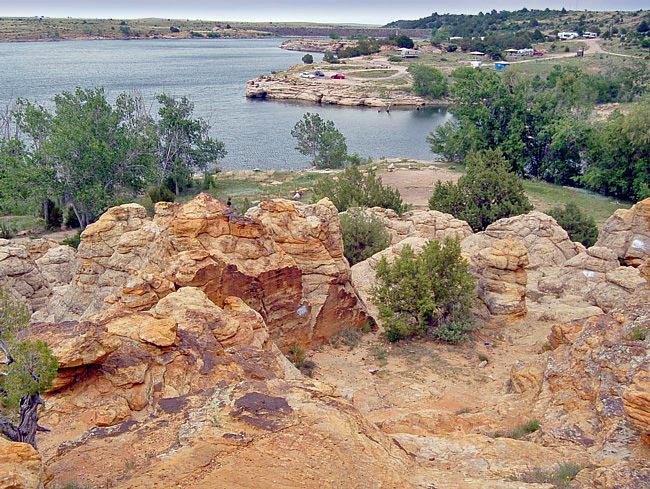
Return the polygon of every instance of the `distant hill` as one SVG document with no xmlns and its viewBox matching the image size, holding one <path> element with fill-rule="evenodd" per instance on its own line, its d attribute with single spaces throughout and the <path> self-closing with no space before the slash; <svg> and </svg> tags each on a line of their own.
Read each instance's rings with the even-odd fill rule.
<svg viewBox="0 0 650 489">
<path fill-rule="evenodd" d="M 565 30 L 590 30 L 598 32 L 614 27 L 621 28 L 633 29 L 644 20 L 650 19 L 650 11 L 620 12 L 570 11 L 564 10 L 538 10 L 525 8 L 515 11 L 493 11 L 485 13 L 481 12 L 475 15 L 453 14 L 442 14 L 434 13 L 430 16 L 415 20 L 398 20 L 387 24 L 385 28 L 418 29 L 430 29 L 434 35 L 439 31 L 446 36 L 458 36 L 462 37 L 481 36 L 494 32 L 505 31 L 514 31 L 524 29 L 538 29 L 542 31 Z"/>
</svg>

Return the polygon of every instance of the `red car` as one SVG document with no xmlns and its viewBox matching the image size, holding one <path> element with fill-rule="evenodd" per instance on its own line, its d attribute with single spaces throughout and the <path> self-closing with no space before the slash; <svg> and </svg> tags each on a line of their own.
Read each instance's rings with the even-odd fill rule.
<svg viewBox="0 0 650 489">
<path fill-rule="evenodd" d="M 331 79 L 344 79 L 346 78 L 345 75 L 336 73 L 338 74 L 331 75 Z"/>
<path fill-rule="evenodd" d="M 533 54 L 533 56 L 543 56 L 544 54 L 543 52 L 539 51 L 534 51 Z"/>
</svg>

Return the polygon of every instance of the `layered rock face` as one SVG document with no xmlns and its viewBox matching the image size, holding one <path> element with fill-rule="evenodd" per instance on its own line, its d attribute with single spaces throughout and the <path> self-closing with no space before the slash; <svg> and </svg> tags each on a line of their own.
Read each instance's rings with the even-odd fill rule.
<svg viewBox="0 0 650 489">
<path fill-rule="evenodd" d="M 250 98 L 288 100 L 298 100 L 321 104 L 352 106 L 362 106 L 379 108 L 390 107 L 414 107 L 430 105 L 440 105 L 441 101 L 433 101 L 405 92 L 393 91 L 390 99 L 382 98 L 378 92 L 368 93 L 368 86 L 342 83 L 337 80 L 328 81 L 267 75 L 248 81 L 246 85 L 246 96 Z"/>
<path fill-rule="evenodd" d="M 112 208 L 82 233 L 78 254 L 79 268 L 70 285 L 56 288 L 48 307 L 34 315 L 33 321 L 58 321 L 85 318 L 111 305 L 118 310 L 147 310 L 165 296 L 184 286 L 200 287 L 215 304 L 223 307 L 228 296 L 239 297 L 261 314 L 278 344 L 283 347 L 294 343 L 306 345 L 322 341 L 336 332 L 339 324 L 346 324 L 349 328 L 362 327 L 367 319 L 364 308 L 350 284 L 350 272 L 342 252 L 342 239 L 336 208 L 327 200 L 311 205 L 279 200 L 262 203 L 246 217 L 235 217 L 227 207 L 203 194 L 185 205 L 158 203 L 153 220 L 148 219 L 144 207 L 133 204 Z"/>
<path fill-rule="evenodd" d="M 639 202 L 629 209 L 619 209 L 607 220 L 601 229 L 596 246 L 605 247 L 614 251 L 619 259 L 631 266 L 639 267 L 646 259 L 650 258 L 650 197 Z"/>
<path fill-rule="evenodd" d="M 45 239 L 21 239 L 9 240 L 1 239 L 0 244 L 0 284 L 31 311 L 38 311 L 46 306 L 52 293 L 52 287 L 70 282 L 75 266 L 75 250 L 68 246 L 60 246 L 56 242 Z"/>
<path fill-rule="evenodd" d="M 446 237 L 452 237 L 460 240 L 473 234 L 469 225 L 464 221 L 455 218 L 450 214 L 432 210 L 414 210 L 406 212 L 400 216 L 394 210 L 375 207 L 365 211 L 382 219 L 392 239 L 392 245 L 410 237 L 419 237 L 434 240 L 442 240 Z"/>
<path fill-rule="evenodd" d="M 225 297 L 221 308 L 199 287 L 183 287 L 159 300 L 155 306 L 145 311 L 104 311 L 86 321 L 35 325 L 33 336 L 47 341 L 61 364 L 54 391 L 46 396 L 47 408 L 41 421 L 54 431 L 40 442 L 60 485 L 83 469 L 84 479 L 98 485 L 129 488 L 152 487 L 272 487 L 366 485 L 365 474 L 372 473 L 381 487 L 415 487 L 409 479 L 410 459 L 352 407 L 334 396 L 332 388 L 304 380 L 270 339 L 263 317 L 237 297 Z"/>
<path fill-rule="evenodd" d="M 528 250 L 517 240 L 508 238 L 496 241 L 491 247 L 482 250 L 471 258 L 470 271 L 478 278 L 477 287 L 478 296 L 486 305 L 491 315 L 504 315 L 517 316 L 526 314 L 526 290 L 527 280 Z"/>
</svg>

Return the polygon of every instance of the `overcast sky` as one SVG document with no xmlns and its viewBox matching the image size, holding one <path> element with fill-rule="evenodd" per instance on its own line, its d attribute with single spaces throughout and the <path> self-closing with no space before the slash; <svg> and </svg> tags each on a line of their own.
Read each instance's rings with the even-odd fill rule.
<svg viewBox="0 0 650 489">
<path fill-rule="evenodd" d="M 532 0 L 520 2 L 515 0 L 465 0 L 461 2 L 456 0 L 412 0 L 400 2 L 393 0 L 322 0 L 318 1 L 298 0 L 86 0 L 0 0 L 0 16 L 29 16 L 127 18 L 150 17 L 252 21 L 297 21 L 370 23 L 383 24 L 395 19 L 412 19 L 426 16 L 435 11 L 439 13 L 476 13 L 493 9 L 502 10 L 514 10 L 525 6 L 529 8 L 566 8 L 572 10 L 636 10 L 650 7 L 650 0 Z"/>
</svg>

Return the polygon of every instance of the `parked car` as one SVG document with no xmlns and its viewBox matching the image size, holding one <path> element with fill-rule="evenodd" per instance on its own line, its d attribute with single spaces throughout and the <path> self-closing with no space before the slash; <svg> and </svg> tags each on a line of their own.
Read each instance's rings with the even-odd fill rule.
<svg viewBox="0 0 650 489">
<path fill-rule="evenodd" d="M 302 78 L 315 78 L 315 75 L 311 73 L 307 72 L 302 72 L 300 76 Z"/>
<path fill-rule="evenodd" d="M 318 70 L 314 72 L 314 75 L 317 77 L 325 77 L 325 73 L 319 70 Z"/>
<path fill-rule="evenodd" d="M 345 75 L 337 73 L 333 75 L 332 74 L 331 79 L 344 79 L 346 78 Z"/>
<path fill-rule="evenodd" d="M 533 54 L 533 56 L 543 56 L 544 54 L 543 52 L 539 51 L 534 51 Z"/>
</svg>

